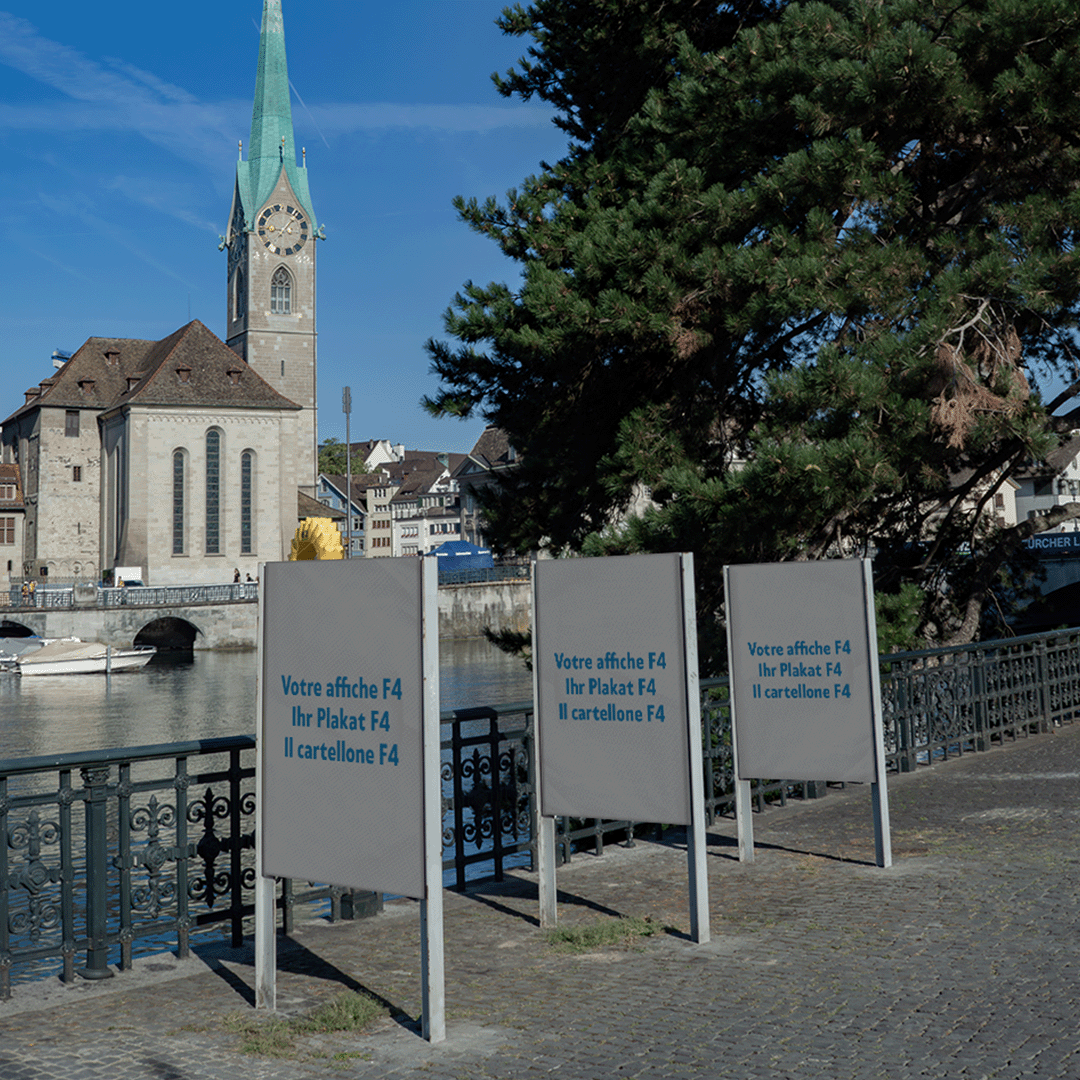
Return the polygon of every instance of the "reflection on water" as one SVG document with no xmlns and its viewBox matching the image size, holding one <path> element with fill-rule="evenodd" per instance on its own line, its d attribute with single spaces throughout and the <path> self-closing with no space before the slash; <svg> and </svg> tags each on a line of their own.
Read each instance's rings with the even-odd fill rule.
<svg viewBox="0 0 1080 1080">
<path fill-rule="evenodd" d="M 256 652 L 202 652 L 179 659 L 164 654 L 140 671 L 113 675 L 80 675 L 26 678 L 0 671 L 0 759 L 163 743 L 254 733 L 257 726 L 255 712 Z M 440 683 L 443 709 L 530 699 L 532 677 L 520 661 L 506 656 L 482 639 L 448 640 L 440 641 Z"/>
<path fill-rule="evenodd" d="M 532 676 L 521 661 L 500 651 L 484 639 L 444 639 L 440 641 L 440 687 L 441 705 L 442 709 L 528 700 L 532 698 Z"/>
<path fill-rule="evenodd" d="M 114 674 L 47 676 L 24 679 L 15 674 L 0 673 L 0 757 L 15 757 L 153 744 L 255 732 L 255 693 L 256 653 L 198 653 L 179 661 L 157 657 L 142 671 Z"/>
</svg>

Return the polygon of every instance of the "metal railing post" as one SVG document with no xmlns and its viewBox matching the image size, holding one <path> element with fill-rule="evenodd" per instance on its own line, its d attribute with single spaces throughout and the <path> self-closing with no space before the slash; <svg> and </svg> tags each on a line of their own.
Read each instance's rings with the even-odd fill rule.
<svg viewBox="0 0 1080 1080">
<path fill-rule="evenodd" d="M 82 977 L 91 980 L 110 979 L 113 975 L 107 964 L 107 800 L 110 769 L 107 765 L 81 768 L 82 781 L 88 792 L 86 800 L 86 859 L 87 893 L 86 917 L 88 946 L 86 964 L 79 972 Z"/>
<path fill-rule="evenodd" d="M 985 685 L 983 666 L 985 654 L 981 652 L 971 657 L 971 668 L 972 691 L 975 737 L 975 749 L 980 752 L 989 750 L 989 740 L 986 730 L 986 718 Z"/>
<path fill-rule="evenodd" d="M 9 805 L 7 777 L 0 777 L 0 1000 L 7 1000 L 10 996 L 12 959 L 9 946 L 9 899 L 10 893 L 8 863 L 8 809 Z"/>
</svg>

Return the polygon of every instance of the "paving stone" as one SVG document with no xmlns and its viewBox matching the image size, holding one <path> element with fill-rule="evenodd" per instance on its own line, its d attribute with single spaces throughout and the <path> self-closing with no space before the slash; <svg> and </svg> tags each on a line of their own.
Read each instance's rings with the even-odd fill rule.
<svg viewBox="0 0 1080 1080">
<path fill-rule="evenodd" d="M 389 1014 L 362 1035 L 332 1034 L 302 1041 L 289 1059 L 248 1057 L 223 1022 L 231 1012 L 250 1016 L 254 982 L 250 950 L 215 947 L 184 963 L 160 957 L 104 983 L 15 989 L 12 1002 L 0 1004 L 0 1076 L 5 1080 L 237 1080 L 313 1080 L 325 1077 L 455 1080 L 729 1077 L 733 1080 L 908 1080 L 919 1076 L 1005 1079 L 1079 1076 L 1074 954 L 1080 920 L 1080 801 L 1080 725 L 890 780 L 894 867 L 875 868 L 869 791 L 858 786 L 755 816 L 757 860 L 749 867 L 736 862 L 734 821 L 720 820 L 709 828 L 708 868 L 713 941 L 701 947 L 689 942 L 685 850 L 676 839 L 578 856 L 558 876 L 560 921 L 586 925 L 606 912 L 652 918 L 672 931 L 620 948 L 573 956 L 553 951 L 537 924 L 536 881 L 527 871 L 445 898 L 447 1042 L 432 1047 L 419 1038 L 418 906 L 402 901 L 375 919 L 354 923 L 303 922 L 279 950 L 278 993 L 283 1015 L 305 1012 L 343 989 L 366 990 L 385 1002 Z"/>
</svg>

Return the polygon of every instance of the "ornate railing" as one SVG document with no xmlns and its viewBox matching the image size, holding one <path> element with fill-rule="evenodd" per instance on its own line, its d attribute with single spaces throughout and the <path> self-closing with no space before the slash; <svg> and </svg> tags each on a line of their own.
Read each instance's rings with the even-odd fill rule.
<svg viewBox="0 0 1080 1080">
<path fill-rule="evenodd" d="M 107 608 L 122 606 L 159 606 L 164 607 L 205 603 L 209 604 L 247 602 L 256 602 L 258 598 L 258 584 L 254 582 L 244 582 L 212 585 L 170 586 L 144 586 L 98 589 L 97 606 Z"/>
<path fill-rule="evenodd" d="M 506 581 L 530 581 L 531 565 L 527 563 L 494 566 L 486 568 L 458 570 L 444 569 L 440 562 L 438 574 L 438 584 L 445 585 L 495 583 Z"/>
<path fill-rule="evenodd" d="M 9 996 L 15 967 L 32 974 L 60 968 L 63 979 L 73 979 L 80 954 L 86 956 L 78 973 L 89 978 L 107 977 L 110 963 L 128 968 L 135 953 L 175 947 L 183 958 L 195 933 L 227 933 L 236 944 L 249 929 L 252 914 L 255 739 L 241 737 L 0 762 L 0 835 L 6 842 L 0 865 L 0 998 Z M 1080 716 L 1080 633 L 1079 629 L 948 650 L 896 654 L 882 658 L 885 733 L 888 768 L 903 772 L 1070 722 Z M 442 763 L 444 881 L 454 888 L 532 861 L 536 806 L 532 703 L 517 703 L 442 713 Z M 732 811 L 733 768 L 727 683 L 720 679 L 702 682 L 706 812 L 709 821 Z M 278 902 L 286 932 L 297 904 L 319 901 L 334 919 L 378 909 L 380 897 L 325 886 L 282 882 Z M 600 853 L 613 838 L 631 845 L 642 825 L 624 821 L 558 819 L 557 841 L 562 860 L 588 848 Z M 824 794 L 822 779 L 754 781 L 756 804 Z"/>
<path fill-rule="evenodd" d="M 883 659 L 883 697 L 887 756 L 893 769 L 907 771 L 969 752 L 989 749 L 993 742 L 1013 740 L 1080 718 L 1080 630 L 1068 630 L 955 648 L 893 654 Z"/>
<path fill-rule="evenodd" d="M 22 610 L 81 607 L 111 608 L 133 606 L 147 607 L 156 606 L 161 607 L 185 605 L 254 602 L 258 600 L 258 585 L 254 581 L 211 585 L 110 587 L 87 585 L 77 588 L 73 585 L 37 587 L 32 594 L 15 585 L 0 595 L 0 605 L 8 610 Z M 87 601 L 83 596 L 83 590 L 94 590 Z"/>
<path fill-rule="evenodd" d="M 13 968 L 19 964 L 35 974 L 59 968 L 65 982 L 74 979 L 78 955 L 85 954 L 78 974 L 90 979 L 110 977 L 110 962 L 129 969 L 135 953 L 175 946 L 181 959 L 188 955 L 191 934 L 218 929 L 238 947 L 253 915 L 255 739 L 248 736 L 0 762 L 0 836 L 6 837 L 5 859 L 0 859 L 0 999 L 10 996 Z M 298 890 L 288 881 L 280 883 L 278 904 L 285 930 L 290 930 L 296 904 L 318 900 L 328 903 L 331 919 L 378 907 L 382 900 L 372 894 L 316 885 Z"/>
</svg>

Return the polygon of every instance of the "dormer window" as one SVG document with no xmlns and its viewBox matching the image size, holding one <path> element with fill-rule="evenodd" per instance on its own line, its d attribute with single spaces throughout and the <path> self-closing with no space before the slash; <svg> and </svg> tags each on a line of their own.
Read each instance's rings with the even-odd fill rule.
<svg viewBox="0 0 1080 1080">
<path fill-rule="evenodd" d="M 237 368 L 232 368 L 226 371 L 232 386 L 238 386 L 240 381 L 241 369 Z"/>
<path fill-rule="evenodd" d="M 95 380 L 89 378 L 79 379 L 78 384 L 80 391 L 85 394 L 93 392 L 95 385 Z"/>
<path fill-rule="evenodd" d="M 104 354 L 105 362 L 107 366 L 117 366 L 119 359 L 119 350 L 113 349 L 107 349 Z"/>
<path fill-rule="evenodd" d="M 190 366 L 184 365 L 175 368 L 179 383 L 184 384 L 189 383 L 192 370 Z"/>
<path fill-rule="evenodd" d="M 140 381 L 140 377 L 135 377 L 129 376 L 127 379 L 127 391 L 130 392 L 137 386 Z"/>
</svg>

